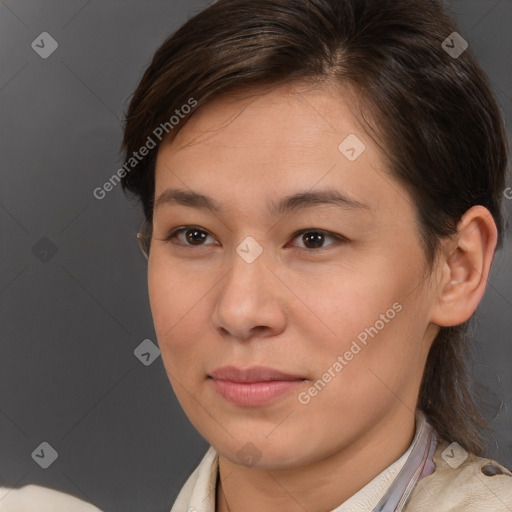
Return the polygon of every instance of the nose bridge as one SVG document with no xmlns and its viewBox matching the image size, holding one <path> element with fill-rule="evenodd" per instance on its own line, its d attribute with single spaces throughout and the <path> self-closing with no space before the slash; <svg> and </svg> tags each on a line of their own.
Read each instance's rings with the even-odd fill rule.
<svg viewBox="0 0 512 512">
<path fill-rule="evenodd" d="M 266 327 L 272 330 L 279 329 L 284 316 L 278 296 L 274 291 L 272 281 L 274 277 L 268 267 L 268 255 L 260 244 L 252 237 L 247 237 L 236 248 L 230 259 L 231 268 L 222 282 L 220 291 L 216 299 L 212 320 L 216 329 L 222 328 L 233 336 L 241 338 L 249 337 L 252 329 L 256 327 Z"/>
<path fill-rule="evenodd" d="M 265 274 L 269 273 L 267 252 L 263 250 L 263 246 L 252 237 L 246 237 L 235 249 L 229 260 L 231 268 L 223 285 L 222 296 L 226 299 L 230 295 L 241 304 L 246 301 L 258 301 L 261 290 L 269 283 Z"/>
</svg>

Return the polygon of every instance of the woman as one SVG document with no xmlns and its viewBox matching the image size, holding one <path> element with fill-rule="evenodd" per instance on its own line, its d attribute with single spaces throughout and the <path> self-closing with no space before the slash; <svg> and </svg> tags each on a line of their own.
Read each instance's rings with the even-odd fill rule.
<svg viewBox="0 0 512 512">
<path fill-rule="evenodd" d="M 159 48 L 134 94 L 127 115 L 124 138 L 126 161 L 119 175 L 124 189 L 140 199 L 146 219 L 138 239 L 148 260 L 148 286 L 153 319 L 166 371 L 186 415 L 211 446 L 183 487 L 171 512 L 350 511 L 507 511 L 512 509 L 512 473 L 496 462 L 483 458 L 481 431 L 486 425 L 473 400 L 466 368 L 469 357 L 465 329 L 484 293 L 495 250 L 503 238 L 500 208 L 507 158 L 504 128 L 486 78 L 439 2 L 420 0 L 220 0 L 188 21 Z"/>
<path fill-rule="evenodd" d="M 491 90 L 462 37 L 437 1 L 315 0 L 220 0 L 187 22 L 159 48 L 132 98 L 125 127 L 123 187 L 142 202 L 146 221 L 139 237 L 148 260 L 149 297 L 158 340 L 170 382 L 189 420 L 212 446 L 182 489 L 172 510 L 218 511 L 477 510 L 510 510 L 512 506 L 512 474 L 498 463 L 482 458 L 481 428 L 485 425 L 469 389 L 465 328 L 484 293 L 495 249 L 503 234 L 500 207 L 507 157 L 504 129 Z"/>
</svg>

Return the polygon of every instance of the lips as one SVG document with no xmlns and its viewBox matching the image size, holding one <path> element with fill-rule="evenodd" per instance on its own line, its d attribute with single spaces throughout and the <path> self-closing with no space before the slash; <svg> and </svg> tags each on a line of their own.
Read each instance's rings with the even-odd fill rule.
<svg viewBox="0 0 512 512">
<path fill-rule="evenodd" d="M 262 406 L 274 401 L 296 389 L 306 381 L 304 377 L 294 374 L 290 374 L 267 367 L 254 367 L 243 370 L 233 366 L 226 366 L 215 370 L 209 375 L 209 379 L 217 393 L 230 403 L 238 406 L 253 407 Z"/>
<path fill-rule="evenodd" d="M 225 380 L 242 383 L 277 381 L 284 381 L 305 380 L 304 377 L 294 374 L 288 374 L 272 368 L 260 366 L 250 368 L 243 370 L 233 366 L 226 366 L 214 370 L 209 376 L 217 380 Z"/>
</svg>

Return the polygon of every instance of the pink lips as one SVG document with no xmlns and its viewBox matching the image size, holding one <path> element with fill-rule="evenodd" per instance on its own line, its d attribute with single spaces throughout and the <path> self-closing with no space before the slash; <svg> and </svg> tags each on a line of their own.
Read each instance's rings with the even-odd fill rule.
<svg viewBox="0 0 512 512">
<path fill-rule="evenodd" d="M 209 376 L 215 389 L 221 396 L 235 405 L 244 406 L 258 406 L 263 405 L 282 395 L 291 391 L 306 380 L 304 377 L 288 374 L 266 367 L 255 367 L 243 370 L 230 365 L 214 370 Z"/>
</svg>

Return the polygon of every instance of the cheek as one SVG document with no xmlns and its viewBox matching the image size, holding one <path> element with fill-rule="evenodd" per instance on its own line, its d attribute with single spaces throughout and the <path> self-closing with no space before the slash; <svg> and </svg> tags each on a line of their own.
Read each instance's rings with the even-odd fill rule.
<svg viewBox="0 0 512 512">
<path fill-rule="evenodd" d="M 148 285 L 149 299 L 156 333 L 163 352 L 169 349 L 178 350 L 183 346 L 192 344 L 186 342 L 193 334 L 190 330 L 199 325 L 203 321 L 192 322 L 192 318 L 197 317 L 199 304 L 209 287 L 202 282 L 193 282 L 188 274 L 175 269 L 171 271 L 157 261 L 152 262 L 148 270 Z"/>
<path fill-rule="evenodd" d="M 423 369 L 424 361 L 423 338 L 426 326 L 422 317 L 421 296 L 415 297 L 396 288 L 386 295 L 369 294 L 366 306 L 356 310 L 351 310 L 355 318 L 345 315 L 346 321 L 344 326 L 342 319 L 337 324 L 341 333 L 336 344 L 325 347 L 321 372 L 325 373 L 337 360 L 342 368 L 329 391 L 323 398 L 325 406 L 331 400 L 333 408 L 346 413 L 349 409 L 354 417 L 371 407 L 378 408 L 395 403 L 398 398 L 405 403 L 409 403 L 410 383 L 414 381 Z M 338 355 L 342 357 L 341 364 Z"/>
<path fill-rule="evenodd" d="M 177 315 L 177 308 L 180 304 L 176 299 L 176 288 L 179 284 L 173 280 L 173 276 L 163 273 L 157 265 L 152 265 L 148 272 L 148 286 L 149 298 L 155 329 L 159 338 L 164 333 L 166 328 L 171 328 L 173 324 L 173 320 Z"/>
<path fill-rule="evenodd" d="M 385 366 L 399 370 L 404 364 L 404 357 L 411 359 L 416 357 L 423 334 L 426 307 L 423 302 L 420 267 L 402 264 L 391 252 L 382 253 L 353 265 L 348 269 L 338 269 L 329 275 L 300 281 L 300 287 L 297 293 L 311 309 L 307 312 L 302 305 L 295 311 L 294 318 L 311 318 L 301 325 L 312 328 L 304 335 L 314 343 L 309 347 L 314 357 L 316 372 L 323 374 L 336 362 L 338 356 L 346 356 L 347 364 L 343 372 L 350 375 L 351 383 L 369 377 L 361 375 L 371 368 Z M 421 261 L 417 257 L 411 261 Z"/>
<path fill-rule="evenodd" d="M 381 267 L 374 262 L 374 265 L 357 267 L 353 266 L 348 269 L 340 269 L 329 274 L 321 276 L 317 275 L 307 279 L 295 280 L 294 292 L 303 301 L 297 306 L 296 315 L 302 310 L 303 314 L 295 318 L 311 318 L 310 325 L 314 322 L 318 324 L 323 339 L 327 346 L 332 345 L 336 348 L 342 349 L 364 329 L 373 325 L 379 319 L 381 314 L 385 314 L 399 298 L 400 292 L 400 285 L 390 271 L 383 272 Z M 392 310 L 390 316 L 396 311 Z"/>
</svg>

